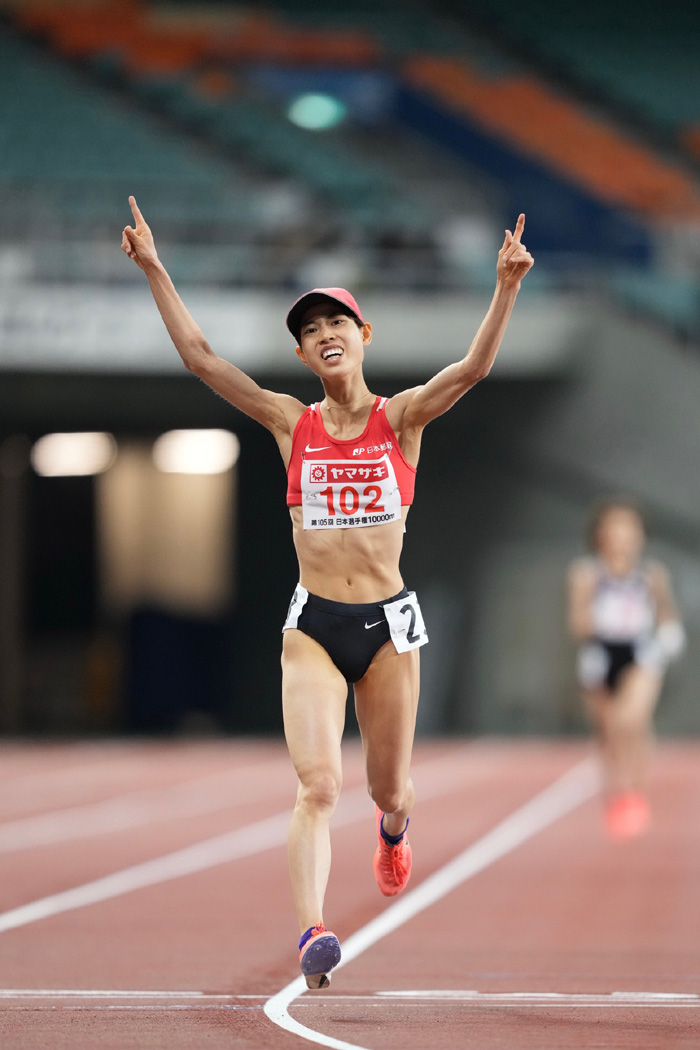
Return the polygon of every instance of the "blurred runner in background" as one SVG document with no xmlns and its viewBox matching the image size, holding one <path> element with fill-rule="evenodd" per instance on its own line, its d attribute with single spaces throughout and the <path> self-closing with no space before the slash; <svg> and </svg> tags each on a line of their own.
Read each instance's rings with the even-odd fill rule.
<svg viewBox="0 0 700 1050">
<path fill-rule="evenodd" d="M 587 538 L 593 555 L 573 562 L 569 572 L 569 631 L 580 644 L 577 663 L 578 679 L 589 715 L 596 731 L 603 762 L 606 830 L 611 837 L 621 839 L 644 833 L 650 825 L 651 813 L 646 791 L 649 762 L 653 739 L 653 717 L 668 663 L 682 653 L 686 638 L 675 603 L 668 571 L 659 562 L 645 559 L 646 532 L 641 513 L 634 504 L 625 500 L 610 500 L 597 504 L 593 512 Z"/>
</svg>

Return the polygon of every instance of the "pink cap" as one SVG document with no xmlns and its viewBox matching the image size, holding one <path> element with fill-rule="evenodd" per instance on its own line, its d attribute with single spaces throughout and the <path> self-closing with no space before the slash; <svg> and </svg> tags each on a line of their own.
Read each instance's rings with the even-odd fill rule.
<svg viewBox="0 0 700 1050">
<path fill-rule="evenodd" d="M 364 321 L 357 303 L 353 296 L 344 288 L 316 288 L 304 294 L 295 301 L 288 313 L 286 319 L 287 327 L 298 343 L 300 338 L 301 319 L 305 311 L 310 307 L 318 303 L 329 300 L 336 302 L 344 308 L 343 312 L 348 311 L 364 325 Z"/>
</svg>

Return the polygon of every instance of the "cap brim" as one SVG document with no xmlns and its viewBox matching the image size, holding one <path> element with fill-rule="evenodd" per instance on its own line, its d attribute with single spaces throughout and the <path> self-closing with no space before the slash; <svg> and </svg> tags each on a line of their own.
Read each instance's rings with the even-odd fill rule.
<svg viewBox="0 0 700 1050">
<path fill-rule="evenodd" d="M 313 291 L 304 295 L 294 303 L 286 318 L 286 325 L 298 343 L 300 339 L 301 324 L 304 313 L 310 308 L 318 303 L 329 302 L 337 304 L 343 313 L 349 314 L 362 324 L 362 318 L 347 303 L 329 294 Z"/>
</svg>

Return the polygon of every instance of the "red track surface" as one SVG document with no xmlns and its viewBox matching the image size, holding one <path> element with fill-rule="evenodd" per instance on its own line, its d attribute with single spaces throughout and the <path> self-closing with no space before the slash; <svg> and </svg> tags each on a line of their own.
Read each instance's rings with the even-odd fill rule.
<svg viewBox="0 0 700 1050">
<path fill-rule="evenodd" d="M 644 839 L 623 845 L 608 844 L 602 833 L 598 800 L 589 801 L 535 835 L 362 953 L 336 974 L 329 993 L 314 993 L 292 1002 L 289 1013 L 306 1027 L 369 1050 L 552 1050 L 562 1048 L 699 1048 L 700 1042 L 700 835 L 699 748 L 689 744 L 663 744 L 654 762 L 654 830 Z M 308 1047 L 312 1044 L 270 1023 L 262 1004 L 296 976 L 296 928 L 288 885 L 284 844 L 231 861 L 0 931 L 0 1029 L 2 1050 L 93 1050 Z M 0 746 L 0 913 L 20 906 L 280 814 L 281 837 L 294 797 L 294 778 L 281 743 L 212 742 Z M 411 825 L 415 887 L 580 760 L 588 750 L 581 744 L 486 742 L 427 742 L 417 746 L 414 761 L 419 800 Z M 355 797 L 362 789 L 362 763 L 358 748 L 348 745 L 344 794 L 361 819 L 339 815 L 325 919 L 342 941 L 389 906 L 376 890 L 371 871 L 374 828 L 372 804 Z"/>
</svg>

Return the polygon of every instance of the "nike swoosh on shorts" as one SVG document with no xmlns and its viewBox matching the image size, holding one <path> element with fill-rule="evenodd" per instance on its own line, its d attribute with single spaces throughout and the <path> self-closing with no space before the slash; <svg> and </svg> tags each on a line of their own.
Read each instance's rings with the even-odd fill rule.
<svg viewBox="0 0 700 1050">
<path fill-rule="evenodd" d="M 369 629 L 373 627 L 378 625 L 384 621 L 380 620 L 375 623 L 371 624 L 369 624 L 365 623 L 365 629 Z"/>
</svg>

